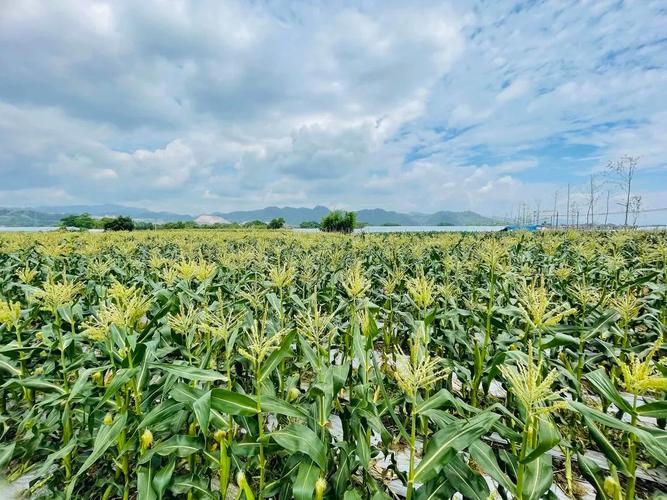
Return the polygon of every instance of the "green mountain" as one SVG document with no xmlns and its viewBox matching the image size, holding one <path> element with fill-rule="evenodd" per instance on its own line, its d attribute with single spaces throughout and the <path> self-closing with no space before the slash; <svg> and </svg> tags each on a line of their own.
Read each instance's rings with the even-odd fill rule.
<svg viewBox="0 0 667 500">
<path fill-rule="evenodd" d="M 137 220 L 159 223 L 194 220 L 195 216 L 166 212 L 152 211 L 147 209 L 108 204 L 106 205 L 79 205 L 30 208 L 0 208 L 0 226 L 24 227 L 37 226 L 57 226 L 64 215 L 88 213 L 95 217 L 110 216 L 129 216 Z M 420 213 L 404 213 L 381 209 L 363 209 L 356 212 L 358 221 L 370 225 L 428 226 L 447 225 L 463 226 L 468 225 L 498 225 L 503 223 L 471 211 L 440 211 L 432 214 Z M 275 218 L 282 217 L 289 226 L 296 226 L 306 221 L 319 221 L 331 210 L 325 206 L 305 207 L 280 207 L 273 206 L 256 210 L 226 212 L 215 212 L 209 215 L 221 217 L 228 221 L 241 223 L 256 220 L 267 222 Z"/>
<path fill-rule="evenodd" d="M 282 217 L 288 225 L 297 226 L 303 222 L 308 221 L 319 221 L 330 211 L 327 207 L 321 206 L 317 206 L 313 208 L 299 207 L 280 207 L 272 206 L 261 209 L 242 211 L 236 211 L 225 213 L 216 212 L 212 214 L 223 218 L 231 222 L 241 223 L 256 220 L 267 222 L 275 218 Z"/>
<path fill-rule="evenodd" d="M 193 220 L 194 216 L 169 212 L 159 211 L 154 211 L 146 209 L 114 204 L 101 204 L 97 205 L 78 205 L 56 206 L 47 206 L 35 207 L 34 210 L 41 212 L 52 214 L 76 214 L 87 213 L 94 217 L 105 217 L 128 216 L 136 220 L 155 222 L 164 222 L 187 221 Z"/>
<path fill-rule="evenodd" d="M 34 227 L 57 226 L 64 214 L 51 214 L 37 211 L 30 209 L 4 208 L 0 208 L 0 226 L 11 227 Z"/>
<path fill-rule="evenodd" d="M 422 225 L 429 225 L 433 226 L 440 225 L 468 226 L 475 225 L 504 225 L 504 222 L 484 216 L 472 211 L 464 211 L 460 212 L 450 211 L 440 211 L 433 214 L 424 214 L 423 218 L 418 218 Z"/>
<path fill-rule="evenodd" d="M 441 211 L 433 214 L 417 213 L 410 214 L 380 209 L 364 209 L 356 211 L 358 221 L 370 225 L 430 226 L 445 225 L 497 225 L 503 223 L 494 219 L 469 211 L 456 212 L 452 211 Z M 230 221 L 240 223 L 255 220 L 267 222 L 274 218 L 281 217 L 285 219 L 286 223 L 292 226 L 296 226 L 306 221 L 318 221 L 331 210 L 326 207 L 318 206 L 313 208 L 299 207 L 277 207 L 273 206 L 257 210 L 226 212 L 228 213 L 217 212 L 211 215 L 218 216 Z"/>
</svg>

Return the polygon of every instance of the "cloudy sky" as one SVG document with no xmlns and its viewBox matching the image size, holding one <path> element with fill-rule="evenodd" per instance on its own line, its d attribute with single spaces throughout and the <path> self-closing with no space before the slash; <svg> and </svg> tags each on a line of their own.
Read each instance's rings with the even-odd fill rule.
<svg viewBox="0 0 667 500">
<path fill-rule="evenodd" d="M 583 189 L 589 176 L 623 154 L 642 155 L 636 185 L 646 208 L 667 207 L 667 4 L 664 0 L 608 1 L 356 1 L 182 1 L 0 0 L 0 206 L 57 205 L 110 202 L 188 213 L 288 205 L 433 211 L 443 209 L 470 209 L 489 214 L 508 214 L 523 202 L 552 208 L 556 189 L 562 206 L 568 182 L 574 193 Z"/>
</svg>

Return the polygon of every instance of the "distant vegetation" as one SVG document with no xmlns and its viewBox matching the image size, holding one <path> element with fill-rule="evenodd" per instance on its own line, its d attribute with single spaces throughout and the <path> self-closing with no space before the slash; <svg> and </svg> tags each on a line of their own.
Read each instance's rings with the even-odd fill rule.
<svg viewBox="0 0 667 500">
<path fill-rule="evenodd" d="M 135 229 L 151 229 L 155 226 L 150 223 L 135 223 L 132 218 L 127 216 L 95 218 L 88 213 L 74 214 L 63 216 L 58 223 L 62 227 L 84 229 L 102 229 L 106 231 L 120 231 L 124 230 L 131 231 Z"/>
<path fill-rule="evenodd" d="M 300 223 L 299 227 L 301 228 L 308 229 L 319 229 L 320 227 L 320 223 L 315 221 L 303 221 L 305 222 Z"/>
<path fill-rule="evenodd" d="M 80 224 L 89 224 L 92 218 L 94 228 L 103 227 L 95 222 L 106 218 L 120 216 L 131 217 L 135 222 L 136 230 L 141 225 L 151 228 L 150 224 L 160 227 L 171 228 L 198 228 L 194 216 L 165 212 L 157 212 L 141 208 L 118 205 L 80 205 L 68 206 L 41 207 L 26 209 L 0 208 L 0 226 L 19 227 L 58 226 L 62 218 L 66 217 L 76 219 L 84 214 L 90 215 L 67 227 L 78 227 L 91 229 Z M 489 225 L 502 224 L 501 222 L 469 211 L 460 212 L 444 211 L 431 214 L 421 213 L 412 213 L 408 214 L 380 209 L 363 209 L 356 212 L 358 222 L 369 225 L 431 226 L 440 225 Z M 318 221 L 331 211 L 322 205 L 311 208 L 279 207 L 267 207 L 259 210 L 228 212 L 230 213 L 214 212 L 209 215 L 221 218 L 228 222 L 206 225 L 207 228 L 239 228 L 254 225 L 246 221 L 260 221 L 265 224 L 274 219 L 283 218 L 285 224 L 294 227 L 319 228 Z"/>
<path fill-rule="evenodd" d="M 333 211 L 323 217 L 320 223 L 320 230 L 327 232 L 335 232 L 350 233 L 354 230 L 356 223 L 356 214 L 353 212 Z"/>
<path fill-rule="evenodd" d="M 60 221 L 60 225 L 64 227 L 71 227 L 83 229 L 103 228 L 104 223 L 102 219 L 96 219 L 92 217 L 89 213 L 85 213 L 76 215 L 74 214 L 63 217 Z"/>
<path fill-rule="evenodd" d="M 113 219 L 107 220 L 103 223 L 103 229 L 106 231 L 131 231 L 135 229 L 135 224 L 133 220 L 129 217 L 125 216 L 120 216 Z"/>
<path fill-rule="evenodd" d="M 279 217 L 271 220 L 267 226 L 268 229 L 280 229 L 284 227 L 285 225 L 285 219 L 281 217 Z"/>
</svg>

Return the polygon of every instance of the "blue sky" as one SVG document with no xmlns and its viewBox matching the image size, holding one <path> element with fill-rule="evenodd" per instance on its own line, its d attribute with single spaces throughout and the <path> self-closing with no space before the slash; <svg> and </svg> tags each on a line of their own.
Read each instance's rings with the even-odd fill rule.
<svg viewBox="0 0 667 500">
<path fill-rule="evenodd" d="M 615 204 L 620 190 L 601 175 L 607 162 L 627 154 L 641 156 L 635 187 L 646 208 L 667 207 L 667 4 L 662 1 L 455 1 L 451 2 L 217 1 L 0 1 L 0 206 L 18 206 L 112 202 L 180 212 L 200 213 L 276 205 L 370 208 L 422 211 L 469 209 L 489 214 L 508 214 L 524 203 L 552 207 L 556 190 L 562 211 L 568 182 L 574 202 L 583 205 L 589 175 L 595 174 L 604 200 L 608 189 Z"/>
</svg>

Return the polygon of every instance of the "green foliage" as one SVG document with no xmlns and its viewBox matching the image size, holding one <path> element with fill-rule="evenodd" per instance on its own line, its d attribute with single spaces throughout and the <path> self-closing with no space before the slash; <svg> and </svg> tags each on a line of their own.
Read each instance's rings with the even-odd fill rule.
<svg viewBox="0 0 667 500">
<path fill-rule="evenodd" d="M 30 473 L 32 496 L 86 498 L 232 498 L 252 498 L 381 499 L 403 494 L 409 498 L 488 498 L 493 493 L 486 480 L 493 477 L 503 498 L 547 499 L 556 482 L 572 498 L 582 476 L 601 498 L 632 498 L 641 469 L 667 463 L 667 432 L 658 425 L 667 415 L 665 352 L 661 342 L 667 317 L 667 232 L 345 235 L 262 230 L 184 230 L 123 233 L 0 234 L 0 471 L 10 481 Z M 609 466 L 587 459 L 587 449 L 604 454 Z M 641 493 L 649 496 L 661 487 L 643 481 Z"/>
<path fill-rule="evenodd" d="M 74 215 L 74 214 L 63 217 L 60 221 L 60 225 L 64 227 L 72 227 L 84 229 L 100 228 L 103 225 L 99 219 L 94 219 L 91 215 L 87 213 L 82 213 L 84 214 Z"/>
<path fill-rule="evenodd" d="M 320 223 L 316 221 L 304 221 L 298 226 L 301 228 L 315 229 L 319 229 L 320 227 Z"/>
<path fill-rule="evenodd" d="M 325 232 L 332 232 L 351 233 L 355 227 L 356 223 L 356 214 L 353 212 L 347 212 L 335 210 L 323 217 L 319 225 L 321 230 Z"/>
<path fill-rule="evenodd" d="M 269 229 L 280 229 L 284 227 L 285 226 L 285 222 L 284 218 L 280 217 L 272 219 L 268 224 L 267 227 Z"/>
<path fill-rule="evenodd" d="M 103 226 L 104 231 L 130 231 L 134 230 L 135 226 L 134 221 L 129 217 L 123 216 L 119 216 L 109 220 L 104 221 Z"/>
<path fill-rule="evenodd" d="M 263 229 L 267 228 L 267 224 L 264 222 L 260 220 L 252 220 L 254 221 L 249 221 L 242 224 L 243 229 L 244 228 L 251 229 Z"/>
</svg>

